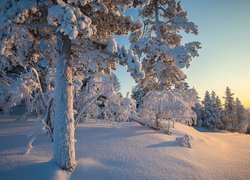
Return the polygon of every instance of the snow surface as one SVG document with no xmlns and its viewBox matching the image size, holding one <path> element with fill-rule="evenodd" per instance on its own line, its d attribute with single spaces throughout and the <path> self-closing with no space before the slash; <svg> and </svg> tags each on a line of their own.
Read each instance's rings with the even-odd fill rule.
<svg viewBox="0 0 250 180">
<path fill-rule="evenodd" d="M 237 133 L 232 133 L 209 131 L 202 129 L 197 130 L 191 127 L 176 123 L 171 136 L 161 133 L 140 125 L 134 122 L 120 123 L 87 122 L 86 124 L 80 124 L 76 131 L 76 155 L 78 163 L 74 172 L 71 174 L 58 169 L 56 165 L 51 161 L 52 155 L 52 144 L 49 140 L 48 136 L 44 134 L 39 135 L 33 145 L 34 147 L 29 155 L 24 155 L 28 141 L 27 135 L 33 127 L 34 121 L 16 121 L 13 119 L 6 119 L 2 118 L 0 121 L 0 179 L 22 179 L 29 180 L 44 179 L 48 180 L 53 179 L 116 179 L 188 179 L 249 179 L 250 175 L 250 135 L 245 135 Z M 190 135 L 192 148 L 187 148 L 180 146 L 175 138 Z"/>
</svg>

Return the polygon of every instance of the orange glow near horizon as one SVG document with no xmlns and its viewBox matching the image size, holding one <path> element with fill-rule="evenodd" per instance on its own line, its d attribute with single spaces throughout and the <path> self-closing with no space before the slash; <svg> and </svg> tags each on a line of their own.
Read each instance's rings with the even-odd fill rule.
<svg viewBox="0 0 250 180">
<path fill-rule="evenodd" d="M 196 40 L 201 42 L 202 49 L 200 51 L 200 56 L 194 59 L 189 69 L 185 70 L 187 77 L 187 81 L 191 87 L 194 86 L 199 93 L 202 100 L 207 89 L 210 93 L 213 89 L 221 99 L 225 94 L 225 90 L 227 86 L 231 89 L 234 94 L 234 98 L 239 98 L 245 108 L 250 108 L 250 43 L 250 32 L 249 34 L 250 24 L 249 18 L 250 16 L 250 1 L 240 1 L 238 4 L 231 0 L 211 1 L 193 1 L 183 0 L 184 9 L 188 11 L 190 20 L 194 22 L 198 25 L 199 32 L 198 36 L 190 36 L 184 37 L 185 42 L 188 42 Z"/>
</svg>

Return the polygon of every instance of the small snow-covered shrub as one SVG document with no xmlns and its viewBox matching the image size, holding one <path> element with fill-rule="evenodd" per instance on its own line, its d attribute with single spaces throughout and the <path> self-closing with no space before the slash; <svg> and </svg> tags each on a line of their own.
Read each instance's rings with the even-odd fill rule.
<svg viewBox="0 0 250 180">
<path fill-rule="evenodd" d="M 146 94 L 143 100 L 143 103 L 139 110 L 139 114 L 144 120 L 146 125 L 157 129 L 162 128 L 165 132 L 170 133 L 170 121 L 175 121 L 180 122 L 184 124 L 191 125 L 196 118 L 196 115 L 189 105 L 187 103 L 177 96 L 172 92 L 167 90 L 162 90 L 164 91 L 153 91 Z"/>
<path fill-rule="evenodd" d="M 182 137 L 176 137 L 176 140 L 181 146 L 189 148 L 192 148 L 191 143 L 191 137 L 189 135 L 185 135 Z"/>
</svg>

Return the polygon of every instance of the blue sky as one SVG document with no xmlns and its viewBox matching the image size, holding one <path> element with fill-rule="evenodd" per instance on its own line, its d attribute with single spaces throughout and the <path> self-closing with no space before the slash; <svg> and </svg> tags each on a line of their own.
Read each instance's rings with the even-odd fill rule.
<svg viewBox="0 0 250 180">
<path fill-rule="evenodd" d="M 206 90 L 214 90 L 222 98 L 226 87 L 229 86 L 235 94 L 235 97 L 238 97 L 246 107 L 250 108 L 250 1 L 246 0 L 182 0 L 182 5 L 184 10 L 188 11 L 189 19 L 198 25 L 199 32 L 199 36 L 187 35 L 183 36 L 184 42 L 196 41 L 200 41 L 202 45 L 199 57 L 194 59 L 189 69 L 185 70 L 187 77 L 187 81 L 190 86 L 194 86 L 197 90 L 202 98 Z M 131 87 L 135 84 L 133 80 L 126 71 L 127 67 L 119 67 L 116 73 L 121 83 L 121 90 L 124 96 L 127 91 L 131 91 Z M 123 37 L 118 39 L 119 44 L 128 44 L 127 37 Z M 135 15 L 131 10 L 127 14 Z"/>
</svg>

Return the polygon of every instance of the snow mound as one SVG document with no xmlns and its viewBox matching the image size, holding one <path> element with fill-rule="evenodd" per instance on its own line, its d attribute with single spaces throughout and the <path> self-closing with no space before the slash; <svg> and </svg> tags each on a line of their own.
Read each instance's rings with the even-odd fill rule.
<svg viewBox="0 0 250 180">
<path fill-rule="evenodd" d="M 177 137 L 176 140 L 179 144 L 185 147 L 190 148 L 191 148 L 191 144 L 190 140 L 191 140 L 190 136 L 186 135 L 182 137 Z"/>
</svg>

